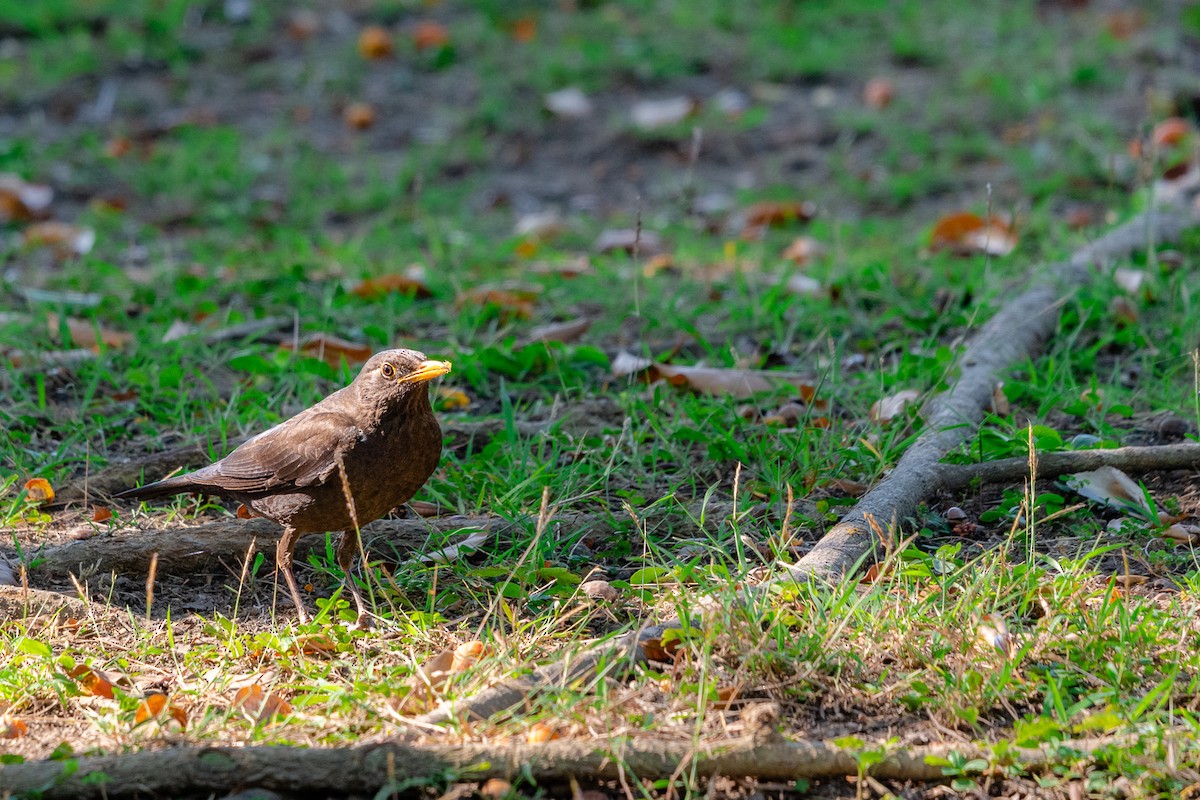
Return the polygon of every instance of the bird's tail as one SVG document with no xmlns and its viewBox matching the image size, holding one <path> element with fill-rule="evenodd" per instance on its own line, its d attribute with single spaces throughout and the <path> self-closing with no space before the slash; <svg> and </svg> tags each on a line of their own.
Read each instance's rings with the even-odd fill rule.
<svg viewBox="0 0 1200 800">
<path fill-rule="evenodd" d="M 163 498 L 179 494 L 194 492 L 202 492 L 206 489 L 199 484 L 193 482 L 191 474 L 176 476 L 123 491 L 113 496 L 119 499 L 130 499 L 143 500 Z"/>
</svg>

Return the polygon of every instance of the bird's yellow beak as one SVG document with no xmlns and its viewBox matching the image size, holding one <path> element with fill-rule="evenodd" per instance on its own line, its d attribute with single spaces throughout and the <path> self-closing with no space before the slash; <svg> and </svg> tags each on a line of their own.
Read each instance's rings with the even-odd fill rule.
<svg viewBox="0 0 1200 800">
<path fill-rule="evenodd" d="M 451 362 L 445 361 L 427 360 L 420 363 L 415 370 L 399 378 L 399 382 L 407 383 L 412 382 L 425 382 L 450 372 L 452 368 Z"/>
</svg>

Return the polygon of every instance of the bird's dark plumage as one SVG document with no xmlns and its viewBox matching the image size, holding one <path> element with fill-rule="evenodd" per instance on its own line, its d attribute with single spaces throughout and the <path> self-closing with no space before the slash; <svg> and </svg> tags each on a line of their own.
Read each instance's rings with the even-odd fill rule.
<svg viewBox="0 0 1200 800">
<path fill-rule="evenodd" d="M 221 460 L 199 470 L 121 492 L 117 498 L 152 499 L 190 492 L 221 496 L 242 502 L 259 514 L 286 527 L 277 549 L 277 566 L 284 575 L 302 620 L 307 618 L 291 567 L 296 540 L 303 534 L 342 530 L 337 556 L 361 617 L 366 607 L 348 572 L 357 548 L 356 529 L 409 500 L 435 470 L 442 449 L 441 431 L 429 402 L 428 381 L 450 371 L 450 362 L 430 361 L 417 351 L 399 349 L 380 352 L 367 361 L 354 381 L 308 409 L 245 442 Z M 343 468 L 352 503 L 347 500 L 342 477 Z"/>
</svg>

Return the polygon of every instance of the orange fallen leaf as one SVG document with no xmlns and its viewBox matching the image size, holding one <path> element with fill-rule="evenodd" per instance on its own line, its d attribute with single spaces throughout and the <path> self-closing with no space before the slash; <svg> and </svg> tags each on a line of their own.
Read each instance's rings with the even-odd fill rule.
<svg viewBox="0 0 1200 800">
<path fill-rule="evenodd" d="M 55 496 L 54 490 L 50 483 L 45 479 L 39 477 L 30 479 L 25 482 L 24 487 L 26 491 L 26 500 L 30 502 L 39 503 L 48 503 L 53 501 Z"/>
<path fill-rule="evenodd" d="M 1192 130 L 1189 121 L 1179 117 L 1172 117 L 1161 121 L 1154 127 L 1151 136 L 1151 141 L 1160 148 L 1173 146 L 1182 142 Z"/>
<path fill-rule="evenodd" d="M 84 694 L 110 699 L 114 699 L 114 685 L 109 676 L 102 671 L 90 668 L 84 665 L 78 665 L 68 672 L 69 677 L 74 679 Z"/>
<path fill-rule="evenodd" d="M 113 518 L 113 513 L 110 508 L 103 506 L 96 506 L 93 512 L 92 521 L 98 523 L 107 521 Z"/>
<path fill-rule="evenodd" d="M 978 215 L 968 212 L 959 212 L 942 217 L 935 225 L 930 236 L 930 247 L 932 251 L 948 250 L 959 255 L 987 254 L 1001 256 L 1011 253 L 1017 243 L 1017 237 L 1010 224 L 998 216 L 992 216 L 986 220 Z"/>
<path fill-rule="evenodd" d="M 744 212 L 745 228 L 777 227 L 797 222 L 803 222 L 812 219 L 816 212 L 816 205 L 810 201 L 766 201 L 753 204 Z"/>
<path fill-rule="evenodd" d="M 132 149 L 133 143 L 129 137 L 125 136 L 115 136 L 106 143 L 104 150 L 105 155 L 111 158 L 120 158 L 126 155 Z"/>
<path fill-rule="evenodd" d="M 134 725 L 138 726 L 152 719 L 167 717 L 174 720 L 184 729 L 187 725 L 187 714 L 182 708 L 169 702 L 165 694 L 158 692 L 154 692 L 147 695 L 137 708 L 135 714 Z"/>
<path fill-rule="evenodd" d="M 232 707 L 240 710 L 249 718 L 257 723 L 265 722 L 275 717 L 282 717 L 292 714 L 292 708 L 289 703 L 274 692 L 267 693 L 260 684 L 256 683 L 239 689 L 234 696 Z"/>
<path fill-rule="evenodd" d="M 417 51 L 442 47 L 448 44 L 450 40 L 449 34 L 445 27 L 438 22 L 426 20 L 418 23 L 413 30 L 412 39 Z"/>
<path fill-rule="evenodd" d="M 354 286 L 350 291 L 357 296 L 364 299 L 376 299 L 390 293 L 404 294 L 419 298 L 426 298 L 431 297 L 432 293 L 425 283 L 422 269 L 416 268 L 410 268 L 406 273 L 394 273 L 366 279 Z"/>
<path fill-rule="evenodd" d="M 869 80 L 864 87 L 863 94 L 863 101 L 868 107 L 879 110 L 888 107 L 894 98 L 894 85 L 891 80 L 881 77 L 876 77 Z"/>
<path fill-rule="evenodd" d="M 257 516 L 246 504 L 239 504 L 236 514 L 237 518 L 242 519 L 251 519 Z"/>
<path fill-rule="evenodd" d="M 394 44 L 391 34 L 381 26 L 372 25 L 364 28 L 359 35 L 358 44 L 358 50 L 361 56 L 368 60 L 377 60 L 386 58 L 392 55 L 394 50 Z"/>
<path fill-rule="evenodd" d="M 23 243 L 29 247 L 49 247 L 57 256 L 64 257 L 87 254 L 94 246 L 96 237 L 94 230 L 57 221 L 47 221 L 32 224 L 23 231 Z"/>
<path fill-rule="evenodd" d="M 343 359 L 350 364 L 359 364 L 369 359 L 373 352 L 371 345 L 352 341 L 326 334 L 314 334 L 300 341 L 297 346 L 290 342 L 284 342 L 279 346 L 283 349 L 295 351 L 324 361 L 334 367 L 340 366 Z"/>
<path fill-rule="evenodd" d="M 559 738 L 556 726 L 542 721 L 532 724 L 527 733 L 527 742 L 531 744 L 541 744 Z"/>
<path fill-rule="evenodd" d="M 14 739 L 24 737 L 28 732 L 28 726 L 24 721 L 16 717 L 5 714 L 0 717 L 0 739 Z"/>
<path fill-rule="evenodd" d="M 376 115 L 373 106 L 364 102 L 354 102 L 347 105 L 343 112 L 343 120 L 346 126 L 354 130 L 365 130 L 371 127 L 376 121 Z"/>
<path fill-rule="evenodd" d="M 538 23 L 536 18 L 531 16 L 527 16 L 518 19 L 511 24 L 511 32 L 514 40 L 523 43 L 527 43 L 531 41 L 536 37 L 538 29 Z"/>
<path fill-rule="evenodd" d="M 450 672 L 460 672 L 472 667 L 486 651 L 485 645 L 480 640 L 471 640 L 458 645 L 454 650 L 450 668 Z"/>
</svg>

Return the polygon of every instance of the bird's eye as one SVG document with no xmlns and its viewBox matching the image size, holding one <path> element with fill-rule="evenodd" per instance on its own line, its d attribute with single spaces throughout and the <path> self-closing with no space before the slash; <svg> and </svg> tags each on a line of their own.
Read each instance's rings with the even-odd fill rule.
<svg viewBox="0 0 1200 800">
<path fill-rule="evenodd" d="M 386 363 L 381 367 L 381 372 L 384 378 L 389 379 L 395 378 L 396 374 L 396 368 L 390 363 Z"/>
</svg>

